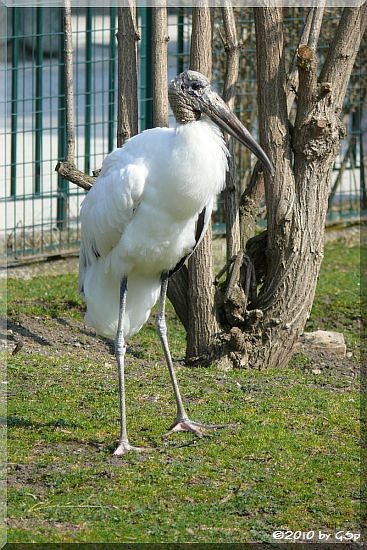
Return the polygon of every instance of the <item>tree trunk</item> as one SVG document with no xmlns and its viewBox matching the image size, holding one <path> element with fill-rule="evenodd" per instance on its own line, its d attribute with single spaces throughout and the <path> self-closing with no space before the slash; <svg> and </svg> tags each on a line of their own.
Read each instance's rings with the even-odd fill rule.
<svg viewBox="0 0 367 550">
<path fill-rule="evenodd" d="M 265 189 L 268 218 L 266 253 L 267 271 L 263 287 L 253 306 L 254 312 L 247 312 L 247 327 L 239 339 L 245 354 L 250 357 L 251 368 L 276 367 L 285 365 L 293 353 L 294 345 L 303 331 L 313 302 L 316 284 L 323 255 L 324 228 L 327 209 L 330 177 L 333 164 L 339 150 L 340 139 L 344 134 L 344 129 L 336 113 L 340 108 L 357 50 L 360 37 L 361 9 L 345 9 L 336 37 L 340 36 L 341 43 L 332 44 L 329 57 L 340 56 L 332 62 L 332 70 L 327 70 L 328 58 L 321 77 L 329 79 L 327 85 L 317 82 L 317 61 L 315 51 L 306 45 L 298 49 L 299 88 L 296 122 L 292 141 L 289 131 L 285 86 L 285 71 L 283 51 L 282 20 L 280 9 L 255 8 L 255 18 L 257 45 L 260 134 L 262 145 L 273 161 L 276 171 L 274 179 L 265 173 Z M 344 91 L 341 97 L 340 88 Z"/>
<path fill-rule="evenodd" d="M 153 101 L 153 127 L 163 127 L 168 126 L 168 108 L 167 57 L 167 46 L 169 39 L 167 29 L 167 7 L 157 7 L 152 9 L 152 79 Z"/>
<path fill-rule="evenodd" d="M 215 289 L 213 283 L 214 276 L 213 272 L 212 233 L 211 224 L 202 242 L 188 261 L 188 318 L 187 341 L 187 351 L 186 356 L 187 360 L 193 362 L 198 356 L 203 362 L 210 353 L 213 335 L 219 331 L 219 325 L 216 317 L 215 304 Z M 212 62 L 212 33 L 211 12 L 210 8 L 193 8 L 193 14 L 190 59 L 190 69 L 201 72 L 211 80 Z"/>
<path fill-rule="evenodd" d="M 117 146 L 121 147 L 126 140 L 138 133 L 138 107 L 137 84 L 137 42 L 140 38 L 136 28 L 136 11 L 135 2 L 131 2 L 129 7 L 124 7 L 118 8 L 118 30 L 117 34 L 118 42 L 118 111 L 117 134 Z"/>
</svg>

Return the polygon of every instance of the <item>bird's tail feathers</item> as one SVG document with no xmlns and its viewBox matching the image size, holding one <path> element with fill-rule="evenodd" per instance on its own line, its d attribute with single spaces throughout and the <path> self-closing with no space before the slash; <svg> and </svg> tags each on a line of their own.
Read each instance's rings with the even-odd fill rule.
<svg viewBox="0 0 367 550">
<path fill-rule="evenodd" d="M 111 338 L 116 336 L 119 314 L 119 296 L 121 279 L 106 271 L 102 258 L 86 269 L 83 285 L 83 292 L 87 305 L 87 310 L 85 318 L 87 324 L 93 326 L 99 334 Z M 156 276 L 143 275 L 136 273 L 131 273 L 127 281 L 127 292 L 126 309 L 124 319 L 124 337 L 131 336 L 140 330 L 149 317 L 151 309 L 158 299 L 160 290 L 160 278 Z"/>
</svg>

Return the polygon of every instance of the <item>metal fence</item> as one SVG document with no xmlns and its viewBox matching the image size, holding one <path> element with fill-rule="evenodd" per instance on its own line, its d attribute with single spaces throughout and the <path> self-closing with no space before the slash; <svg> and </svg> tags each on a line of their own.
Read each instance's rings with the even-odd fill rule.
<svg viewBox="0 0 367 550">
<path fill-rule="evenodd" d="M 6 122 L 0 133 L 0 150 L 5 151 L 0 160 L 0 256 L 9 262 L 19 262 L 31 257 L 68 251 L 77 247 L 79 239 L 78 211 L 85 193 L 58 176 L 54 169 L 58 160 L 64 158 L 66 145 L 65 113 L 62 10 L 58 8 L 14 8 L 7 9 L 8 23 L 7 37 L 0 36 L 0 42 L 7 41 L 7 59 L 0 63 L 0 87 L 0 109 L 6 110 Z M 117 78 L 117 10 L 113 7 L 107 8 L 79 8 L 74 11 L 73 18 L 76 151 L 76 165 L 88 173 L 100 167 L 104 156 L 115 147 L 117 108 L 116 100 Z M 346 142 L 335 168 L 329 214 L 330 218 L 358 215 L 361 196 L 366 206 L 363 166 L 362 103 L 358 102 L 349 118 L 349 124 L 353 139 Z M 244 45 L 242 52 L 237 102 L 237 114 L 256 134 L 256 76 L 254 28 L 250 10 L 241 9 L 238 13 L 239 32 Z M 139 44 L 139 125 L 140 131 L 152 125 L 152 91 L 150 67 L 151 8 L 138 8 L 138 21 L 141 37 Z M 177 8 L 169 10 L 169 79 L 188 67 L 191 8 Z M 292 44 L 296 44 L 304 14 L 302 9 L 289 10 L 286 37 L 289 43 L 289 57 L 293 53 Z M 214 71 L 219 89 L 223 62 L 223 48 L 217 31 L 214 46 Z M 237 156 L 239 179 L 243 179 L 251 168 L 251 157 L 243 151 Z M 219 225 L 223 219 L 220 202 L 214 219 Z M 337 24 L 337 13 L 329 15 Z M 353 79 L 359 79 L 358 70 Z"/>
</svg>

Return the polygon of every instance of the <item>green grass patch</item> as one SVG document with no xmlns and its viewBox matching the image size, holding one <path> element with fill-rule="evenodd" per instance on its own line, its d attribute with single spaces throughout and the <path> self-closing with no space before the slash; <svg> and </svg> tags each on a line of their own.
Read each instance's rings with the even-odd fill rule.
<svg viewBox="0 0 367 550">
<path fill-rule="evenodd" d="M 360 248 L 356 246 L 349 247 L 337 243 L 326 246 L 324 259 L 317 287 L 316 294 L 310 318 L 306 326 L 307 330 L 321 329 L 326 330 L 335 330 L 343 332 L 348 346 L 354 350 L 358 348 L 360 341 L 360 325 L 361 321 L 360 298 L 360 279 L 361 275 L 360 266 Z"/>
<path fill-rule="evenodd" d="M 17 476 L 22 484 L 9 487 L 9 512 L 11 522 L 25 526 L 9 533 L 9 541 L 20 542 L 82 541 L 89 542 L 215 542 L 270 541 L 272 531 L 277 528 L 297 529 L 356 527 L 359 507 L 358 393 L 354 391 L 334 393 L 326 380 L 294 370 L 220 373 L 214 369 L 197 371 L 179 368 L 179 377 L 192 417 L 208 422 L 229 423 L 234 425 L 206 438 L 194 439 L 187 434 L 162 441 L 162 435 L 173 419 L 174 409 L 165 368 L 161 363 L 146 366 L 147 372 L 142 372 L 142 365 L 130 360 L 128 371 L 128 415 L 131 438 L 137 444 L 152 447 L 147 454 L 116 459 L 111 456 L 118 429 L 117 387 L 113 365 L 100 366 L 66 355 L 56 360 L 33 354 L 24 370 L 24 359 L 18 355 L 9 364 L 10 392 L 17 394 L 9 409 L 9 445 L 10 477 Z M 53 527 L 60 523 L 66 527 L 61 533 Z"/>
<path fill-rule="evenodd" d="M 55 353 L 53 346 L 23 350 L 16 354 L 1 357 L 8 360 L 8 453 L 9 467 L 8 542 L 131 542 L 193 542 L 204 543 L 273 542 L 271 534 L 275 529 L 337 531 L 359 531 L 359 395 L 356 380 L 333 368 L 324 369 L 319 375 L 307 368 L 308 357 L 298 353 L 289 369 L 221 372 L 213 367 L 190 369 L 177 364 L 178 377 L 191 418 L 209 423 L 230 424 L 225 428 L 198 439 L 184 433 L 162 438 L 174 418 L 175 408 L 168 375 L 152 321 L 130 343 L 126 363 L 128 427 L 132 443 L 151 448 L 142 455 L 128 454 L 121 458 L 111 456 L 118 434 L 118 410 L 116 370 L 113 357 L 106 352 L 66 345 Z M 333 246 L 327 248 L 309 328 L 335 329 L 344 331 L 349 346 L 358 347 L 354 327 L 359 317 L 358 250 Z M 9 280 L 9 316 L 13 322 L 38 315 L 46 325 L 56 326 L 60 317 L 80 322 L 83 306 L 76 292 L 76 275 L 39 277 L 27 282 Z M 183 331 L 170 306 L 168 312 L 169 335 L 174 358 L 182 358 L 186 349 Z"/>
<path fill-rule="evenodd" d="M 71 317 L 80 317 L 83 303 L 78 293 L 77 273 L 68 274 L 53 276 L 42 276 L 33 278 L 29 280 L 14 279 L 8 278 L 8 316 L 13 320 L 18 319 L 19 314 L 46 316 L 54 318 L 67 312 Z"/>
</svg>

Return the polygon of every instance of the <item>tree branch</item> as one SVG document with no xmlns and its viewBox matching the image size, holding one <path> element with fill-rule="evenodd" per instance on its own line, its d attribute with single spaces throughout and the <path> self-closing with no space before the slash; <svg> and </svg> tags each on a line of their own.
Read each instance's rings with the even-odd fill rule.
<svg viewBox="0 0 367 550">
<path fill-rule="evenodd" d="M 229 107 L 233 110 L 235 106 L 236 87 L 238 76 L 240 46 L 237 37 L 236 27 L 233 9 L 230 5 L 225 5 L 222 10 L 225 39 L 224 47 L 226 52 L 226 71 L 223 92 L 223 98 L 227 103 Z M 227 262 L 239 251 L 240 245 L 240 231 L 237 190 L 235 185 L 236 173 L 236 168 L 233 156 L 234 151 L 233 138 L 229 138 L 228 142 L 231 155 L 229 163 L 229 169 L 226 175 L 226 187 L 224 195 L 225 201 Z"/>
<path fill-rule="evenodd" d="M 71 11 L 71 5 L 70 0 L 65 0 L 64 21 L 64 58 L 65 70 L 64 75 L 66 124 L 67 147 L 66 154 L 66 159 L 58 162 L 55 169 L 60 176 L 86 190 L 91 188 L 95 180 L 95 178 L 84 173 L 77 169 L 75 165 L 75 137 L 74 114 L 73 74 L 73 55 L 72 34 Z"/>
<path fill-rule="evenodd" d="M 313 8 L 313 11 L 311 27 L 308 39 L 307 44 L 312 50 L 316 51 L 317 49 L 318 42 L 321 29 L 324 11 L 325 5 L 325 0 L 320 2 L 321 5 L 317 8 Z"/>
<path fill-rule="evenodd" d="M 240 44 L 237 37 L 236 24 L 233 9 L 230 5 L 225 5 L 222 9 L 224 32 L 224 47 L 226 54 L 226 69 L 225 80 L 223 90 L 223 99 L 228 105 L 230 109 L 234 109 L 235 105 L 236 91 L 236 86 L 238 77 L 240 48 Z"/>
<path fill-rule="evenodd" d="M 316 95 L 317 77 L 317 59 L 316 50 L 322 23 L 324 6 L 312 9 L 312 19 L 307 44 L 302 44 L 298 47 L 297 54 L 297 65 L 299 77 L 298 98 L 296 121 L 295 126 L 300 127 L 305 121 L 310 112 L 313 107 L 313 101 Z"/>
<path fill-rule="evenodd" d="M 299 78 L 298 101 L 295 127 L 299 128 L 306 122 L 308 117 L 314 106 L 314 100 L 316 96 L 317 74 L 317 60 L 316 53 L 308 45 L 301 45 L 298 50 L 297 62 L 299 73 Z"/>
<path fill-rule="evenodd" d="M 297 57 L 298 49 L 302 44 L 306 44 L 308 43 L 311 27 L 313 16 L 313 12 L 314 8 L 310 8 L 300 37 L 299 42 L 293 57 L 290 69 L 288 74 L 286 83 L 287 101 L 287 110 L 289 114 L 291 110 L 294 102 L 294 101 L 298 87 L 298 76 Z"/>
<path fill-rule="evenodd" d="M 267 206 L 269 229 L 269 242 L 272 247 L 272 241 L 284 220 L 289 218 L 289 210 L 292 204 L 292 196 L 295 190 L 291 187 L 286 189 L 283 181 L 294 182 L 292 170 L 292 156 L 285 89 L 285 82 L 286 78 L 284 48 L 282 12 L 281 8 L 254 8 L 256 36 L 257 71 L 260 139 L 262 146 L 272 161 L 275 168 L 274 179 L 268 172 L 264 172 L 266 202 Z"/>
<path fill-rule="evenodd" d="M 93 185 L 96 179 L 95 177 L 88 175 L 76 168 L 74 162 L 61 161 L 56 164 L 55 171 L 57 171 L 60 176 L 66 179 L 70 182 L 75 184 L 88 192 Z"/>
<path fill-rule="evenodd" d="M 287 79 L 286 87 L 287 93 L 287 109 L 289 114 L 291 111 L 298 87 L 298 68 L 297 64 L 298 56 L 298 52 L 301 45 L 307 45 L 312 49 L 316 50 L 323 17 L 324 7 L 318 8 L 310 8 L 299 40 L 298 46 L 293 57 L 290 70 Z"/>
<path fill-rule="evenodd" d="M 341 17 L 337 31 L 331 44 L 323 67 L 318 81 L 330 83 L 331 90 L 333 98 L 337 111 L 341 110 L 345 95 L 348 83 L 353 67 L 367 23 L 367 1 L 363 5 L 358 8 L 345 8 Z"/>
<path fill-rule="evenodd" d="M 313 106 L 313 100 L 316 94 L 317 76 L 317 57 L 316 50 L 322 23 L 324 8 L 323 6 L 319 8 L 313 8 L 312 21 L 307 45 L 300 45 L 297 52 L 297 64 L 299 76 L 298 105 L 297 112 L 296 127 L 301 126 L 301 121 L 305 119 L 309 111 Z"/>
<path fill-rule="evenodd" d="M 65 83 L 66 124 L 67 147 L 66 156 L 66 161 L 69 163 L 75 163 L 75 147 L 74 106 L 73 81 L 73 56 L 72 33 L 71 6 L 70 0 L 65 0 L 64 9 L 64 49 Z"/>
<path fill-rule="evenodd" d="M 118 18 L 119 24 L 118 34 L 119 42 L 118 72 L 119 78 L 119 91 L 117 137 L 118 144 L 122 145 L 127 138 L 137 133 L 138 125 L 137 84 L 136 59 L 136 42 L 139 38 L 135 24 L 135 8 L 132 2 L 129 8 L 119 8 Z M 65 161 L 59 161 L 55 168 L 59 175 L 87 191 L 92 187 L 97 178 L 80 171 L 75 165 L 75 142 L 73 96 L 73 80 L 72 76 L 73 58 L 70 0 L 65 0 L 65 74 L 66 108 L 67 155 Z"/>
<path fill-rule="evenodd" d="M 190 70 L 199 71 L 210 79 L 212 75 L 212 30 L 211 13 L 210 8 L 204 7 L 192 8 L 192 27 L 190 51 Z"/>
</svg>

